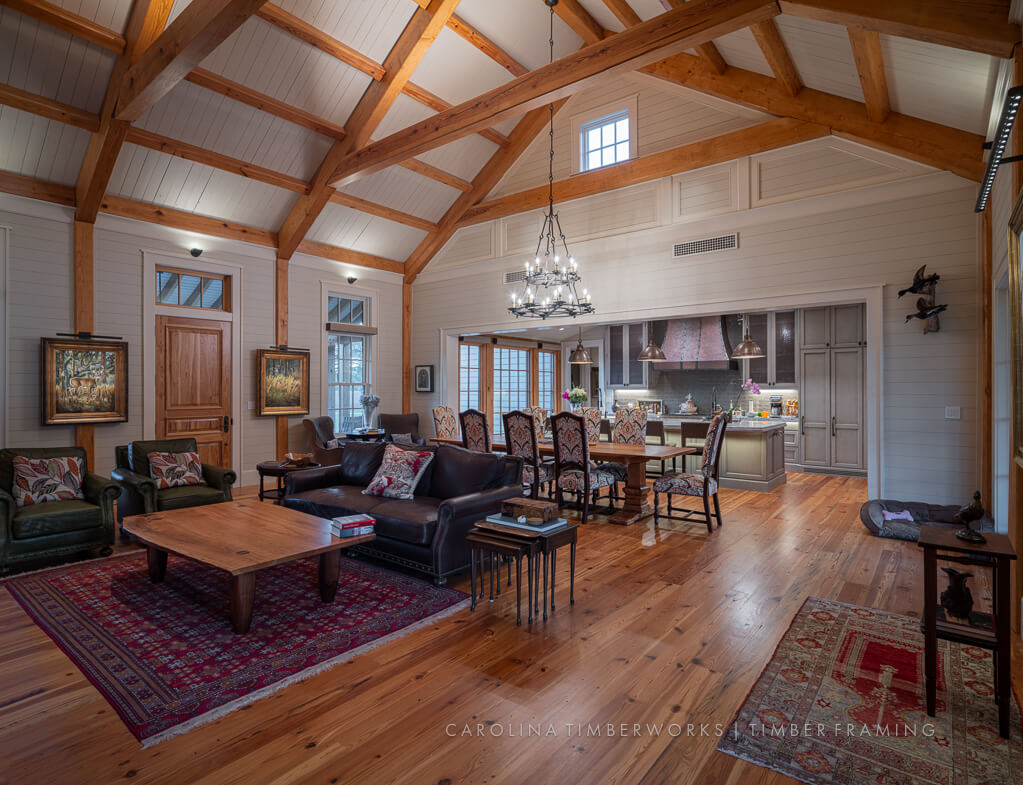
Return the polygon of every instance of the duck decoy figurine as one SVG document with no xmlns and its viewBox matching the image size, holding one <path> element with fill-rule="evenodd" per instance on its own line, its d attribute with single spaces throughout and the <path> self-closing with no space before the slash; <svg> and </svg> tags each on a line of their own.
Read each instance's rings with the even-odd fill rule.
<svg viewBox="0 0 1023 785">
<path fill-rule="evenodd" d="M 929 276 L 925 275 L 926 265 L 922 265 L 916 272 L 911 286 L 898 292 L 899 299 L 908 293 L 914 293 L 919 294 L 923 292 L 926 287 L 937 282 L 940 278 L 940 275 L 936 273 Z"/>
<path fill-rule="evenodd" d="M 982 543 L 986 542 L 985 536 L 972 528 L 971 524 L 985 516 L 985 510 L 981 502 L 981 494 L 979 490 L 974 493 L 972 502 L 962 507 L 954 517 L 966 527 L 956 532 L 956 537 L 967 542 Z"/>
<path fill-rule="evenodd" d="M 940 594 L 940 604 L 945 610 L 947 619 L 968 624 L 973 605 L 973 598 L 970 590 L 966 585 L 966 580 L 972 577 L 972 573 L 962 572 L 950 567 L 941 568 L 949 577 L 948 587 Z"/>
<path fill-rule="evenodd" d="M 933 317 L 947 309 L 947 304 L 931 305 L 927 298 L 922 297 L 917 299 L 917 311 L 906 316 L 905 322 L 907 323 L 915 318 L 923 320 L 929 319 Z"/>
</svg>

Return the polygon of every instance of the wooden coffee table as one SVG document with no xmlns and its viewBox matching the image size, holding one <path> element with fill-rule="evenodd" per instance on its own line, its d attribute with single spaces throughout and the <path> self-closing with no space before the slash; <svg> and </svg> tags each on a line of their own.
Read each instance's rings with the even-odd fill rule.
<svg viewBox="0 0 1023 785">
<path fill-rule="evenodd" d="M 164 580 L 169 553 L 225 571 L 231 576 L 230 610 L 232 627 L 237 635 L 249 631 L 253 608 L 256 573 L 263 569 L 313 555 L 319 556 L 319 591 L 323 602 L 332 602 L 338 587 L 341 549 L 375 540 L 375 534 L 342 539 L 331 535 L 330 521 L 280 506 L 262 504 L 256 501 L 232 501 L 218 504 L 126 517 L 123 523 L 123 529 L 147 547 L 149 576 L 154 584 Z"/>
</svg>

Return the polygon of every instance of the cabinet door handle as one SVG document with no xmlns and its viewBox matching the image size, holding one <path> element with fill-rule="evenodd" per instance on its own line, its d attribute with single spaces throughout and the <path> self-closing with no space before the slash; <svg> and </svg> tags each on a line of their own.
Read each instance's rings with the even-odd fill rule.
<svg viewBox="0 0 1023 785">
<path fill-rule="evenodd" d="M 833 437 L 837 435 L 836 432 L 836 416 L 831 417 L 831 425 L 832 435 Z"/>
<path fill-rule="evenodd" d="M 804 415 L 800 417 L 800 430 L 801 434 L 805 435 L 805 415 Z"/>
</svg>

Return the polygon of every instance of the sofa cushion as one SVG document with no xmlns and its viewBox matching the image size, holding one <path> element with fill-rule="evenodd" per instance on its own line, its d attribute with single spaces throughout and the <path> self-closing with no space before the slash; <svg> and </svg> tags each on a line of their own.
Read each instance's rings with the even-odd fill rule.
<svg viewBox="0 0 1023 785">
<path fill-rule="evenodd" d="M 343 482 L 348 485 L 368 486 L 371 482 L 383 459 L 385 444 L 381 442 L 350 442 L 345 445 L 341 460 Z"/>
<path fill-rule="evenodd" d="M 319 517 L 331 518 L 356 513 L 374 514 L 373 510 L 385 500 L 380 497 L 363 495 L 363 487 L 356 485 L 338 485 L 303 491 L 290 495 L 285 499 L 285 506 Z"/>
<path fill-rule="evenodd" d="M 391 443 L 386 445 L 383 459 L 372 481 L 362 493 L 368 495 L 407 500 L 413 499 L 414 491 L 434 457 L 434 453 L 430 451 L 419 451 L 412 449 L 405 449 L 400 445 Z"/>
<path fill-rule="evenodd" d="M 26 539 L 94 528 L 102 525 L 102 512 L 99 506 L 84 501 L 67 500 L 35 504 L 19 509 L 14 516 L 12 523 L 12 535 L 14 539 Z"/>
<path fill-rule="evenodd" d="M 169 452 L 174 453 L 196 451 L 197 447 L 196 440 L 192 438 L 181 438 L 179 439 L 172 439 L 141 441 L 132 442 L 128 447 L 129 467 L 134 472 L 147 477 L 152 477 L 147 456 L 152 452 Z"/>
<path fill-rule="evenodd" d="M 198 452 L 163 452 L 155 451 L 148 454 L 148 458 L 151 476 L 156 485 L 160 489 L 183 486 L 195 486 L 204 485 L 201 460 Z"/>
<path fill-rule="evenodd" d="M 226 501 L 225 493 L 219 489 L 204 485 L 187 485 L 157 490 L 157 509 L 163 511 L 218 503 Z"/>
<path fill-rule="evenodd" d="M 84 500 L 82 488 L 84 472 L 84 463 L 80 457 L 68 456 L 44 458 L 32 458 L 19 455 L 15 455 L 12 461 L 14 475 L 12 493 L 18 508 L 46 502 L 78 500 Z"/>
<path fill-rule="evenodd" d="M 441 499 L 430 497 L 417 497 L 412 500 L 385 499 L 370 513 L 376 520 L 376 534 L 382 537 L 425 546 L 431 543 L 436 531 L 439 507 Z"/>
<path fill-rule="evenodd" d="M 496 486 L 506 470 L 504 456 L 488 453 L 482 453 L 447 444 L 440 444 L 437 449 L 430 489 L 430 495 L 437 498 L 448 499 L 484 490 Z"/>
</svg>

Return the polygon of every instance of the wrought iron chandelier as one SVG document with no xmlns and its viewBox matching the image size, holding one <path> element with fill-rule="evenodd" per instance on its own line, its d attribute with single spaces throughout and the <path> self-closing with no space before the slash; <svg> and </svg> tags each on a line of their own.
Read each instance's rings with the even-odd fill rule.
<svg viewBox="0 0 1023 785">
<path fill-rule="evenodd" d="M 524 317 L 546 319 L 552 317 L 569 316 L 574 317 L 595 312 L 587 289 L 579 293 L 577 287 L 581 280 L 576 260 L 569 252 L 566 239 L 554 206 L 553 187 L 554 133 L 553 129 L 554 103 L 549 106 L 550 117 L 549 130 L 549 201 L 533 261 L 525 263 L 522 294 L 512 294 L 512 304 L 508 310 L 517 317 Z M 559 0 L 544 0 L 550 9 L 550 63 L 554 58 L 554 8 Z"/>
</svg>

